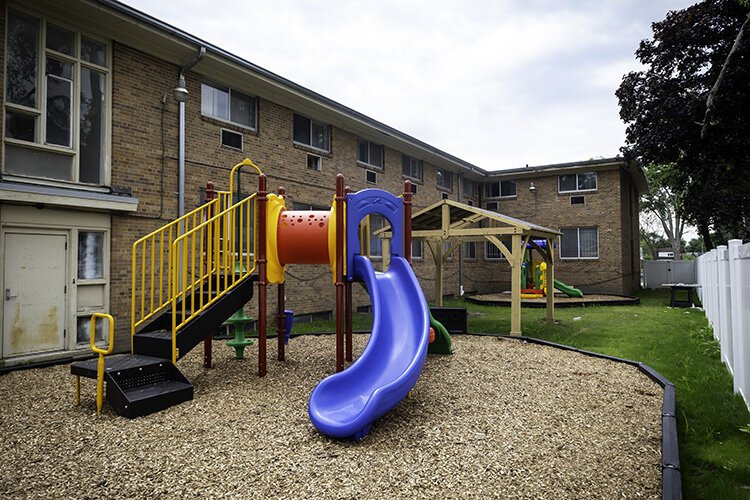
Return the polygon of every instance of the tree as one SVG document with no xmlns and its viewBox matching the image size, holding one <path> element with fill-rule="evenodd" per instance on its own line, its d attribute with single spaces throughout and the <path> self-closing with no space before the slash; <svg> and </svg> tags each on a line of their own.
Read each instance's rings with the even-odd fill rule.
<svg viewBox="0 0 750 500">
<path fill-rule="evenodd" d="M 685 227 L 685 221 L 682 214 L 684 209 L 681 193 L 670 188 L 668 180 L 672 174 L 673 165 L 651 165 L 645 169 L 650 187 L 650 192 L 641 198 L 640 205 L 646 227 L 654 232 L 652 223 L 657 222 L 666 237 L 667 246 L 671 246 L 676 257 L 680 254 L 681 243 Z"/>
<path fill-rule="evenodd" d="M 750 177 L 745 173 L 750 166 L 750 79 L 750 37 L 737 36 L 744 30 L 749 8 L 734 0 L 707 0 L 685 9 L 670 12 L 664 20 L 653 24 L 653 39 L 641 41 L 635 56 L 647 69 L 625 75 L 616 94 L 620 103 L 620 116 L 627 125 L 624 154 L 647 165 L 672 165 L 662 182 L 683 200 L 682 214 L 686 221 L 695 225 L 707 249 L 713 248 L 711 231 L 743 238 L 750 238 Z M 706 111 L 706 102 L 724 68 L 718 91 L 713 92 L 708 124 L 701 135 Z M 734 45 L 733 57 L 728 57 Z"/>
<path fill-rule="evenodd" d="M 659 248 L 663 248 L 669 246 L 669 244 L 665 238 L 660 234 L 642 227 L 640 230 L 640 245 L 643 250 L 643 256 L 645 260 L 655 260 L 657 257 Z"/>
</svg>

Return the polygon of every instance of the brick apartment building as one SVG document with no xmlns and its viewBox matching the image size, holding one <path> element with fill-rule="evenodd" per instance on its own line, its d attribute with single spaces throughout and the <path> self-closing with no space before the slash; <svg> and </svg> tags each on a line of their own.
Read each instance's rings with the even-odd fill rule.
<svg viewBox="0 0 750 500">
<path fill-rule="evenodd" d="M 42 0 L 31 3 L 2 1 L 4 133 L 0 187 L 0 249 L 4 295 L 0 365 L 61 358 L 88 349 L 88 319 L 93 312 L 106 311 L 116 316 L 118 350 L 129 346 L 131 245 L 133 241 L 203 203 L 206 183 L 213 180 L 218 189 L 227 189 L 229 168 L 247 156 L 264 169 L 271 187 L 285 186 L 288 207 L 330 207 L 336 174 L 341 172 L 354 190 L 375 186 L 399 194 L 407 177 L 415 183 L 415 211 L 445 198 L 483 207 L 563 231 L 556 276 L 589 292 L 630 293 L 639 285 L 637 196 L 648 188 L 641 170 L 617 158 L 490 172 L 453 156 L 113 0 Z M 495 249 L 468 243 L 451 257 L 445 274 L 448 293 L 503 290 L 510 281 L 508 269 Z M 290 266 L 287 275 L 287 307 L 299 314 L 326 313 L 334 308 L 329 268 L 322 266 Z M 414 267 L 429 300 L 434 292 L 432 260 L 421 243 L 413 243 Z M 183 75 L 187 92 L 182 127 L 174 91 Z M 241 192 L 253 193 L 257 177 L 249 174 L 241 176 Z M 377 238 L 371 240 L 371 255 L 376 259 L 381 247 Z M 358 290 L 355 305 L 367 306 L 367 294 Z"/>
</svg>

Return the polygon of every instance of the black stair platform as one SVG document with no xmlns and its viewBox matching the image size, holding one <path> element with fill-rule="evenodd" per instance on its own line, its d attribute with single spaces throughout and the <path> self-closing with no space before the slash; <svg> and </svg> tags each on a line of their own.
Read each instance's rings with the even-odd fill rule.
<svg viewBox="0 0 750 500">
<path fill-rule="evenodd" d="M 141 416 L 162 410 L 185 401 L 193 400 L 193 386 L 169 360 L 149 356 L 124 354 L 105 357 L 105 372 L 104 377 L 107 386 L 106 395 L 108 401 L 116 414 L 130 418 Z M 71 364 L 71 374 L 93 378 L 97 376 L 97 359 Z"/>
<path fill-rule="evenodd" d="M 121 370 L 136 369 L 153 365 L 160 365 L 168 361 L 162 358 L 147 356 L 127 354 L 118 354 L 105 357 L 105 373 L 117 370 Z M 71 364 L 71 374 L 96 379 L 97 375 L 98 359 L 94 358 L 89 360 L 80 362 L 75 362 Z"/>
</svg>

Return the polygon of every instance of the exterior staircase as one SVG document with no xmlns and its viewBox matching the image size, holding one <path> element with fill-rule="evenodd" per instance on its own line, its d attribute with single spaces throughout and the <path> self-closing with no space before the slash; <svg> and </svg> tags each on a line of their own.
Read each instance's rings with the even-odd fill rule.
<svg viewBox="0 0 750 500">
<path fill-rule="evenodd" d="M 107 400 L 116 414 L 131 418 L 145 415 L 193 399 L 193 386 L 177 369 L 176 362 L 219 329 L 222 323 L 253 297 L 255 261 L 256 194 L 232 204 L 231 192 L 214 192 L 207 203 L 134 242 L 132 253 L 131 327 L 132 353 L 104 357 L 104 376 Z M 71 364 L 71 375 L 97 379 L 97 359 Z M 247 159 L 233 168 L 232 174 L 242 165 L 254 165 Z"/>
</svg>

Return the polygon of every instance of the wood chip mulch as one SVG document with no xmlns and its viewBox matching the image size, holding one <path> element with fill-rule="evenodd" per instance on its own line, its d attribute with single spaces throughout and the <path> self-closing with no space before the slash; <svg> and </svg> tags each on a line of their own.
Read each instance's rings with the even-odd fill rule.
<svg viewBox="0 0 750 500">
<path fill-rule="evenodd" d="M 316 383 L 332 371 L 335 348 L 333 336 L 292 338 L 285 363 L 275 361 L 274 342 L 269 342 L 269 375 L 261 380 L 256 376 L 257 347 L 248 348 L 245 361 L 234 360 L 230 348 L 215 342 L 215 369 L 203 369 L 201 349 L 197 349 L 178 364 L 195 386 L 195 400 L 132 421 L 112 414 L 106 402 L 102 417 L 95 416 L 95 382 L 82 378 L 82 405 L 74 406 L 73 378 L 67 365 L 12 372 L 0 378 L 0 498 L 179 498 L 183 497 L 274 498 L 575 498 L 660 498 L 661 388 L 632 366 L 553 348 L 504 339 L 466 336 L 454 337 L 454 356 L 430 356 L 412 395 L 374 425 L 370 434 L 360 443 L 334 441 L 319 434 L 307 418 L 307 400 Z M 356 352 L 361 352 L 367 336 L 355 336 Z"/>
</svg>

